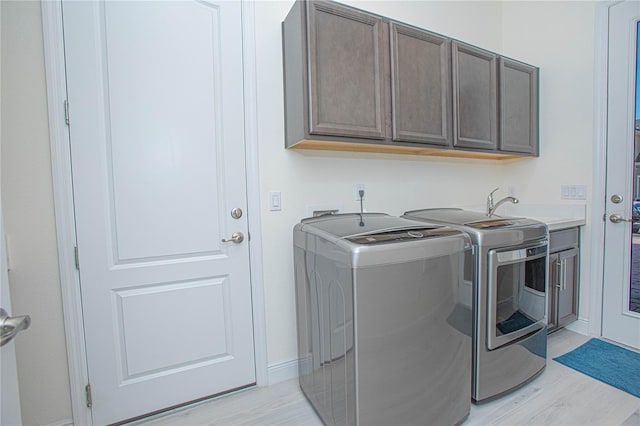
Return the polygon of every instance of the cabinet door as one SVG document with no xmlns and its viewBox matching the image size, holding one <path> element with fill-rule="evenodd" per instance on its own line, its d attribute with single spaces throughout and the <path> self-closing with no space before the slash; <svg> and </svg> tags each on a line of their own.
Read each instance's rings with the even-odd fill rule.
<svg viewBox="0 0 640 426">
<path fill-rule="evenodd" d="M 454 143 L 455 147 L 474 148 L 489 150 L 496 150 L 498 137 L 498 112 L 497 105 L 498 101 L 497 80 L 497 56 L 490 52 L 454 41 L 452 45 L 454 122 Z"/>
<path fill-rule="evenodd" d="M 389 48 L 383 43 L 384 35 L 383 20 L 379 17 L 333 3 L 316 1 L 308 3 L 308 49 L 309 85 L 310 133 L 314 134 L 381 139 L 385 137 L 385 117 L 384 98 L 385 58 Z"/>
<path fill-rule="evenodd" d="M 450 41 L 439 35 L 392 22 L 390 27 L 391 47 L 391 66 L 392 82 L 391 89 L 392 107 L 393 141 L 426 143 L 449 146 L 452 144 L 451 127 L 450 46 Z"/>
<path fill-rule="evenodd" d="M 559 264 L 559 254 L 549 254 L 549 272 L 547 294 L 548 311 L 547 318 L 547 323 L 548 331 L 552 331 L 558 327 L 557 316 L 557 302 L 559 286 L 559 273 L 560 269 Z"/>
<path fill-rule="evenodd" d="M 500 127 L 501 131 L 499 149 L 505 151 L 538 155 L 538 68 L 506 58 L 501 57 L 499 61 L 500 65 Z"/>
<path fill-rule="evenodd" d="M 560 275 L 560 288 L 558 289 L 557 312 L 557 322 L 558 327 L 562 327 L 571 322 L 577 319 L 577 294 L 578 272 L 578 249 L 571 249 L 559 253 Z"/>
</svg>

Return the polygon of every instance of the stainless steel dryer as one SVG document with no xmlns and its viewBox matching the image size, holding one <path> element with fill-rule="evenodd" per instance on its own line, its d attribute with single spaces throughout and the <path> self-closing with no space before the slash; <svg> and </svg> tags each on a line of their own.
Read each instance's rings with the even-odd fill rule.
<svg viewBox="0 0 640 426">
<path fill-rule="evenodd" d="M 472 398 L 477 402 L 488 401 L 524 385 L 541 373 L 546 365 L 547 336 L 546 325 L 546 293 L 548 258 L 548 230 L 544 223 L 524 218 L 507 218 L 494 215 L 488 218 L 484 213 L 456 209 L 427 209 L 406 212 L 403 217 L 415 220 L 445 224 L 464 231 L 471 237 L 475 251 L 473 362 Z"/>
<path fill-rule="evenodd" d="M 464 233 L 451 228 L 379 214 L 336 214 L 306 219 L 295 226 L 293 234 L 298 327 L 299 379 L 302 390 L 324 422 L 331 425 L 459 424 L 470 411 L 471 351 L 471 282 L 464 283 L 463 270 L 465 258 L 471 254 L 470 238 Z"/>
</svg>

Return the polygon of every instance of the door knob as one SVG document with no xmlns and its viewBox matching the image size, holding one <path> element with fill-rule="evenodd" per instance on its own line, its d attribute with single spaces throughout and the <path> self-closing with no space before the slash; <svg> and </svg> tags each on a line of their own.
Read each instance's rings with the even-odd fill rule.
<svg viewBox="0 0 640 426">
<path fill-rule="evenodd" d="M 0 347 L 10 342 L 20 331 L 28 329 L 31 323 L 31 319 L 28 315 L 11 317 L 4 309 L 0 308 Z"/>
<path fill-rule="evenodd" d="M 225 242 L 232 242 L 236 244 L 237 244 L 241 243 L 244 239 L 244 236 L 242 232 L 234 232 L 231 237 L 227 239 L 223 239 L 220 241 Z"/>
<path fill-rule="evenodd" d="M 628 222 L 632 222 L 632 219 L 626 219 L 617 214 L 612 214 L 611 216 L 610 214 L 609 220 L 613 223 Z"/>
</svg>

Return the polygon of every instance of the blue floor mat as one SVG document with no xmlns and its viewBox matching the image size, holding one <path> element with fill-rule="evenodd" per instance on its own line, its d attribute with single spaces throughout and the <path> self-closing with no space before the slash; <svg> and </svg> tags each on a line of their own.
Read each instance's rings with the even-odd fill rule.
<svg viewBox="0 0 640 426">
<path fill-rule="evenodd" d="M 640 354 L 606 342 L 598 339 L 591 339 L 583 345 L 568 353 L 554 359 L 554 360 L 571 368 L 640 398 Z"/>
</svg>

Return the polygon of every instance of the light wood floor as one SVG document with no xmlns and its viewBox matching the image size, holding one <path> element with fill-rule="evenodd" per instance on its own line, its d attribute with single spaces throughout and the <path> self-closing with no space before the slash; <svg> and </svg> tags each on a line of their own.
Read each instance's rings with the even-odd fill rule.
<svg viewBox="0 0 640 426">
<path fill-rule="evenodd" d="M 587 341 L 588 337 L 566 330 L 561 330 L 549 336 L 547 368 L 544 373 L 526 386 L 498 400 L 483 405 L 472 405 L 470 415 L 462 425 L 560 425 L 565 426 L 608 425 L 640 426 L 640 399 L 568 368 L 551 359 L 570 351 Z M 267 387 L 250 389 L 203 403 L 196 406 L 137 423 L 144 426 L 244 425 L 295 425 L 314 426 L 322 423 L 299 390 L 297 380 L 290 380 Z"/>
</svg>

